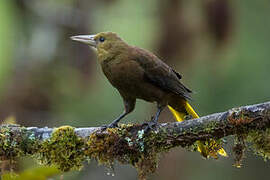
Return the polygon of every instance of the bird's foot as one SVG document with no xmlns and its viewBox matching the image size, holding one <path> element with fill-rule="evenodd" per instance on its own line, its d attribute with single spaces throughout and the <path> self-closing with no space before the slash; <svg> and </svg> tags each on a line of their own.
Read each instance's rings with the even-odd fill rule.
<svg viewBox="0 0 270 180">
<path fill-rule="evenodd" d="M 227 112 L 223 114 L 220 119 L 223 121 L 227 119 L 230 114 L 231 113 Z"/>
<path fill-rule="evenodd" d="M 117 123 L 113 122 L 107 126 L 109 127 L 107 128 L 114 128 L 118 127 L 118 123 L 116 122 Z"/>
<path fill-rule="evenodd" d="M 154 128 L 157 124 L 155 121 L 149 121 L 151 122 L 146 122 L 142 125 L 146 125 L 146 127 L 144 129 L 145 132 L 148 132 L 149 130 L 153 130 Z"/>
<path fill-rule="evenodd" d="M 101 131 L 104 131 L 108 128 L 114 128 L 118 127 L 118 123 L 115 123 L 114 122 L 110 123 L 111 124 L 101 126 Z"/>
</svg>

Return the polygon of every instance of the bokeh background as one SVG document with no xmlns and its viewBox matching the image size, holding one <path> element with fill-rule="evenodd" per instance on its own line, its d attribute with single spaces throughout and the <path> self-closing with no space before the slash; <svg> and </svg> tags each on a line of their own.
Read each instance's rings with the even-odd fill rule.
<svg viewBox="0 0 270 180">
<path fill-rule="evenodd" d="M 49 127 L 68 125 L 79 127 L 90 126 L 98 126 L 109 123 L 122 112 L 123 107 L 121 98 L 116 90 L 111 86 L 102 73 L 94 53 L 85 45 L 70 40 L 69 36 L 81 34 L 92 34 L 104 31 L 112 31 L 116 32 L 129 43 L 149 50 L 153 52 L 183 75 L 183 82 L 189 87 L 195 91 L 192 103 L 200 115 L 223 111 L 236 106 L 259 103 L 270 100 L 270 71 L 270 1 L 266 0 L 255 1 L 251 0 L 205 0 L 201 1 L 193 0 L 138 0 L 134 1 L 120 0 L 46 0 L 1 0 L 0 5 L 0 118 L 2 120 L 12 116 L 16 118 L 17 123 L 27 126 Z M 217 160 L 203 160 L 198 153 L 189 152 L 181 148 L 177 148 L 162 156 L 157 173 L 151 176 L 153 180 L 175 179 L 188 180 L 220 180 L 243 179 L 248 180 L 257 179 L 266 180 L 270 178 L 270 164 L 259 157 L 254 156 L 252 152 L 247 152 L 241 170 L 231 166 L 234 162 L 231 152 L 232 143 L 230 138 L 227 138 L 226 150 L 230 153 L 230 157 Z M 138 178 L 135 169 L 130 166 L 116 164 L 114 177 L 106 175 L 106 169 L 93 161 L 80 172 L 70 172 L 64 174 L 64 180 L 81 179 L 114 179 L 121 180 Z M 141 123 L 149 120 L 155 109 L 154 105 L 138 100 L 135 112 L 128 116 L 123 122 L 132 122 Z M 18 171 L 37 165 L 31 160 L 21 160 L 17 167 Z M 160 121 L 174 121 L 167 109 L 162 115 Z"/>
</svg>

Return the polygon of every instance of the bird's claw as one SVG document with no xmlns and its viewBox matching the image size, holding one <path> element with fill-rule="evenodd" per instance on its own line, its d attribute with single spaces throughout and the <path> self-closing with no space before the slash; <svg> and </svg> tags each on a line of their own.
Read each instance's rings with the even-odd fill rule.
<svg viewBox="0 0 270 180">
<path fill-rule="evenodd" d="M 147 122 L 143 124 L 147 126 L 144 128 L 145 133 L 146 132 L 150 130 L 153 130 L 157 123 L 153 121 L 149 121 L 151 122 Z"/>
<path fill-rule="evenodd" d="M 118 123 L 112 123 L 108 125 L 108 128 L 114 128 L 118 127 Z"/>
<path fill-rule="evenodd" d="M 224 112 L 220 119 L 223 121 L 227 119 L 230 113 L 228 112 L 225 113 Z"/>
<path fill-rule="evenodd" d="M 104 131 L 109 128 L 114 128 L 118 127 L 118 124 L 116 123 L 112 123 L 108 125 L 105 125 L 101 126 L 101 131 Z"/>
</svg>

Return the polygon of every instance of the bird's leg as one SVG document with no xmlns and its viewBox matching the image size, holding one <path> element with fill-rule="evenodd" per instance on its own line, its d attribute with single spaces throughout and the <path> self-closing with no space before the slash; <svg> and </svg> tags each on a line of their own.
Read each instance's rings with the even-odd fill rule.
<svg viewBox="0 0 270 180">
<path fill-rule="evenodd" d="M 124 111 L 117 119 L 113 120 L 113 122 L 106 126 L 109 128 L 114 128 L 118 126 L 118 122 L 128 114 L 128 112 Z"/>
<path fill-rule="evenodd" d="M 157 124 L 160 114 L 165 107 L 165 106 L 158 105 L 158 108 L 156 113 L 154 117 L 155 118 L 151 118 L 153 119 L 149 122 L 147 124 L 146 130 L 151 129 Z"/>
<path fill-rule="evenodd" d="M 128 114 L 128 112 L 126 112 L 126 109 L 121 115 L 108 125 L 105 125 L 101 126 L 102 131 L 106 130 L 108 128 L 114 128 L 118 126 L 118 122 Z"/>
<path fill-rule="evenodd" d="M 155 116 L 151 121 L 155 124 L 157 124 L 158 120 L 159 117 L 161 112 L 164 108 L 165 107 L 161 106 L 159 107 L 158 108 Z"/>
<path fill-rule="evenodd" d="M 125 109 L 123 113 L 116 119 L 111 123 L 108 125 L 102 126 L 103 131 L 104 130 L 108 128 L 114 128 L 118 126 L 118 122 L 128 114 L 133 111 L 135 107 L 136 99 L 124 99 L 126 98 L 123 99 L 124 103 Z"/>
</svg>

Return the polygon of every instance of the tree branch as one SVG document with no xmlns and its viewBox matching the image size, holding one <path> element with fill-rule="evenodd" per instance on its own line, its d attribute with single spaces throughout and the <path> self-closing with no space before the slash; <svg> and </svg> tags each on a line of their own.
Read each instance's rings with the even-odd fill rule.
<svg viewBox="0 0 270 180">
<path fill-rule="evenodd" d="M 16 125 L 2 125 L 0 128 L 0 157 L 8 159 L 25 155 L 31 155 L 38 159 L 44 164 L 56 164 L 61 170 L 66 171 L 73 169 L 78 169 L 81 165 L 83 160 L 93 158 L 108 166 L 112 166 L 115 159 L 123 163 L 129 163 L 135 166 L 139 171 L 139 177 L 144 178 L 146 174 L 154 172 L 157 161 L 156 155 L 161 152 L 165 152 L 170 149 L 177 146 L 187 147 L 193 145 L 197 140 L 204 141 L 211 139 L 219 139 L 231 135 L 236 135 L 239 137 L 247 137 L 251 132 L 256 133 L 258 140 L 258 133 L 262 138 L 262 133 L 267 131 L 270 126 L 270 102 L 266 102 L 260 104 L 230 109 L 229 111 L 209 115 L 196 119 L 182 122 L 166 123 L 159 124 L 151 130 L 146 131 L 146 124 L 137 125 L 120 125 L 120 128 L 108 129 L 102 132 L 100 127 L 74 128 L 68 126 L 57 128 L 51 128 L 23 127 Z M 59 155 L 65 152 L 65 156 Z M 265 152 L 265 155 L 270 152 Z"/>
</svg>

